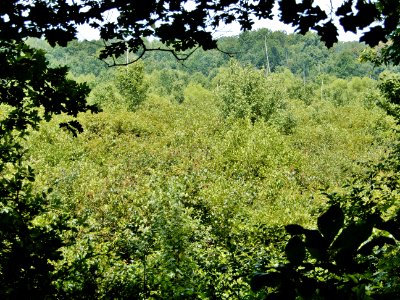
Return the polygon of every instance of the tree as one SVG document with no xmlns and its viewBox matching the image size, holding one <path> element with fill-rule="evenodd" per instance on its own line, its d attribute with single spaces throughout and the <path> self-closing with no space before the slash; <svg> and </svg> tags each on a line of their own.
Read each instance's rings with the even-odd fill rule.
<svg viewBox="0 0 400 300">
<path fill-rule="evenodd" d="M 49 68 L 43 51 L 33 49 L 22 42 L 14 41 L 0 41 L 0 79 L 1 83 L 0 92 L 1 115 L 0 122 L 0 236 L 0 298 L 21 298 L 28 294 L 33 298 L 42 298 L 51 293 L 51 273 L 52 267 L 48 260 L 57 260 L 60 256 L 58 249 L 62 244 L 59 232 L 66 226 L 62 215 L 55 215 L 52 221 L 48 219 L 50 212 L 47 208 L 46 193 L 37 194 L 32 191 L 31 182 L 35 180 L 34 171 L 24 160 L 26 150 L 23 146 L 23 140 L 32 129 L 37 129 L 42 120 L 50 120 L 53 115 L 63 113 L 76 117 L 78 113 L 90 110 L 96 111 L 96 107 L 88 106 L 84 100 L 90 89 L 84 84 L 78 84 L 66 78 L 67 71 L 66 67 L 54 68 Z M 83 129 L 75 119 L 59 125 L 70 130 L 75 134 Z"/>
<path fill-rule="evenodd" d="M 398 287 L 390 285 L 384 271 L 380 269 L 379 259 L 385 258 L 385 252 L 395 251 L 398 245 L 399 235 L 399 215 L 384 221 L 380 214 L 366 210 L 367 217 L 347 220 L 342 209 L 338 203 L 334 204 L 323 214 L 317 220 L 318 229 L 306 229 L 299 225 L 293 224 L 286 226 L 286 230 L 291 236 L 285 248 L 286 262 L 277 266 L 268 267 L 266 272 L 255 275 L 252 280 L 252 289 L 259 290 L 265 286 L 271 288 L 266 299 L 297 299 L 296 297 L 315 299 L 388 299 L 397 297 Z M 387 233 L 377 233 L 378 229 Z"/>
<path fill-rule="evenodd" d="M 400 298 L 399 273 L 400 257 L 399 253 L 400 227 L 400 214 L 398 193 L 399 189 L 399 148 L 397 140 L 389 155 L 374 165 L 370 165 L 366 173 L 353 178 L 344 187 L 345 191 L 341 193 L 326 193 L 330 206 L 328 210 L 317 219 L 317 229 L 308 229 L 296 224 L 286 225 L 286 231 L 291 236 L 284 249 L 286 260 L 277 265 L 269 265 L 251 279 L 252 290 L 265 290 L 267 299 L 295 299 L 299 298 L 335 299 L 339 298 L 354 299 L 389 299 Z M 399 124 L 400 75 L 391 73 L 382 73 L 378 87 L 385 98 L 380 104 Z M 372 54 L 373 60 L 378 57 Z"/>
<path fill-rule="evenodd" d="M 63 243 L 60 236 L 61 232 L 68 227 L 64 214 L 55 214 L 47 208 L 46 193 L 34 193 L 31 183 L 35 180 L 34 170 L 26 163 L 23 141 L 32 129 L 37 129 L 42 120 L 49 121 L 53 115 L 62 113 L 75 117 L 78 113 L 90 110 L 97 111 L 96 107 L 87 105 L 85 99 L 89 91 L 88 86 L 67 79 L 67 67 L 50 68 L 43 51 L 30 48 L 23 40 L 25 31 L 29 24 L 22 23 L 22 28 L 7 27 L 8 22 L 16 15 L 23 14 L 21 5 L 16 2 L 7 2 L 1 9 L 0 72 L 0 103 L 1 107 L 0 128 L 0 282 L 0 299 L 23 298 L 28 295 L 33 299 L 45 298 L 53 293 L 51 285 L 51 272 L 53 268 L 49 261 L 61 258 L 58 250 Z M 75 135 L 83 129 L 75 119 L 61 124 Z"/>
<path fill-rule="evenodd" d="M 90 7 L 85 16 L 93 18 L 91 23 L 101 29 L 101 37 L 107 40 L 117 38 L 123 41 L 114 42 L 107 46 L 102 56 L 120 55 L 124 48 L 122 43 L 127 42 L 132 50 L 145 52 L 153 49 L 147 49 L 141 37 L 156 36 L 174 51 L 188 50 L 198 45 L 206 50 L 216 48 L 217 44 L 212 35 L 212 30 L 222 23 L 229 24 L 235 20 L 240 23 L 242 30 L 250 30 L 254 22 L 251 17 L 262 18 L 272 18 L 272 9 L 275 1 L 262 0 L 258 1 L 225 1 L 211 2 L 198 0 L 189 8 L 186 1 L 145 1 L 137 6 L 131 5 L 129 1 L 120 1 L 116 3 L 114 1 L 104 0 L 100 5 L 93 1 L 85 1 L 85 5 Z M 340 19 L 340 24 L 345 30 L 355 32 L 359 29 L 364 29 L 376 21 L 382 21 L 384 25 L 375 25 L 361 37 L 361 40 L 372 46 L 376 45 L 381 41 L 386 41 L 388 35 L 396 31 L 399 20 L 399 4 L 394 1 L 381 1 L 374 3 L 362 0 L 352 1 L 346 1 L 334 12 Z M 280 19 L 285 23 L 294 25 L 300 33 L 304 34 L 314 29 L 329 48 L 337 39 L 338 33 L 331 16 L 325 13 L 319 6 L 315 6 L 313 1 L 305 1 L 298 3 L 294 0 L 279 0 Z M 116 23 L 108 23 L 101 25 L 105 21 L 99 13 L 112 8 L 119 11 L 120 15 Z M 352 10 L 354 3 L 356 10 Z"/>
<path fill-rule="evenodd" d="M 136 64 L 127 66 L 124 68 L 120 68 L 116 70 L 116 74 L 114 79 L 114 83 L 118 90 L 120 94 L 124 97 L 129 109 L 134 110 L 145 100 L 147 92 L 149 85 L 144 76 L 144 65 L 141 61 Z"/>
<path fill-rule="evenodd" d="M 0 8 L 0 39 L 5 40 L 20 40 L 28 36 L 37 37 L 45 37 L 51 45 L 59 44 L 64 45 L 74 38 L 77 30 L 76 25 L 86 22 L 99 29 L 101 38 L 110 42 L 101 53 L 101 59 L 123 56 L 127 46 L 134 52 L 138 52 L 139 59 L 145 52 L 157 50 L 172 52 L 178 59 L 186 59 L 192 52 L 183 54 L 179 51 L 191 50 L 198 46 L 206 50 L 219 47 L 212 33 L 221 23 L 227 24 L 238 21 L 243 31 L 251 29 L 254 22 L 252 18 L 271 19 L 274 0 L 243 1 L 235 0 L 210 2 L 202 0 L 190 1 L 164 0 L 141 0 L 133 5 L 131 1 L 97 0 L 68 1 L 58 0 L 51 1 L 37 0 L 26 2 L 11 0 Z M 338 30 L 332 19 L 333 14 L 339 17 L 340 25 L 347 31 L 355 32 L 369 27 L 369 31 L 363 33 L 360 40 L 372 46 L 391 38 L 392 44 L 388 47 L 387 56 L 391 58 L 400 57 L 399 51 L 400 33 L 398 28 L 400 11 L 398 1 L 383 0 L 375 2 L 364 0 L 347 0 L 335 11 L 328 14 L 312 1 L 278 0 L 281 22 L 295 26 L 297 31 L 303 34 L 311 30 L 316 31 L 329 48 L 337 41 Z M 144 39 L 151 36 L 159 38 L 167 46 L 148 49 Z M 116 22 L 109 21 L 107 12 L 111 10 L 116 10 L 120 13 Z"/>
<path fill-rule="evenodd" d="M 24 149 L 21 141 L 31 128 L 37 129 L 41 120 L 49 120 L 55 114 L 64 113 L 76 117 L 78 113 L 97 108 L 86 105 L 85 98 L 89 91 L 86 85 L 80 85 L 66 78 L 66 68 L 48 68 L 43 52 L 28 47 L 24 42 L 27 37 L 43 37 L 53 46 L 57 44 L 64 46 L 76 37 L 77 25 L 87 22 L 100 29 L 101 37 L 108 43 L 99 57 L 103 59 L 111 59 L 111 64 L 117 65 L 115 58 L 124 54 L 127 47 L 140 58 L 148 51 L 169 51 L 178 59 L 186 59 L 198 46 L 206 50 L 219 47 L 211 32 L 222 23 L 239 22 L 243 30 L 251 29 L 253 22 L 252 18 L 272 18 L 272 10 L 275 0 L 246 1 L 238 0 L 216 1 L 195 0 L 192 9 L 188 5 L 189 1 L 165 0 L 143 0 L 134 2 L 125 0 L 86 0 L 76 1 L 54 0 L 34 0 L 30 1 L 10 0 L 3 2 L 0 8 L 0 103 L 5 113 L 0 120 L 0 200 L 0 238 L 0 284 L 1 298 L 20 298 L 28 293 L 31 298 L 44 298 L 50 294 L 51 266 L 48 260 L 57 259 L 57 250 L 60 245 L 59 231 L 63 222 L 43 223 L 46 218 L 46 197 L 32 192 L 29 182 L 34 181 L 34 172 L 24 161 Z M 386 49 L 386 58 L 400 60 L 400 32 L 398 28 L 400 10 L 398 1 L 383 0 L 373 3 L 362 0 L 348 0 L 335 13 L 340 19 L 341 26 L 346 30 L 354 31 L 365 28 L 377 21 L 382 22 L 370 28 L 360 39 L 370 45 L 375 45 L 390 38 L 392 42 Z M 330 16 L 310 0 L 298 3 L 294 0 L 280 0 L 279 7 L 282 22 L 295 25 L 301 34 L 314 29 L 328 47 L 337 40 L 337 29 Z M 143 39 L 150 36 L 158 37 L 166 45 L 155 48 L 147 47 Z M 76 134 L 83 129 L 75 119 L 62 125 Z M 106 12 L 115 9 L 120 14 L 116 23 L 108 21 Z"/>
<path fill-rule="evenodd" d="M 225 117 L 232 116 L 238 118 L 249 118 L 253 123 L 258 119 L 263 119 L 267 122 L 282 104 L 285 98 L 287 98 L 287 94 L 278 77 L 273 75 L 266 77 L 263 71 L 254 69 L 250 66 L 244 67 L 240 66 L 237 62 L 231 61 L 229 68 L 221 70 L 214 80 L 218 82 L 216 90 L 217 95 L 223 104 L 222 110 Z"/>
</svg>

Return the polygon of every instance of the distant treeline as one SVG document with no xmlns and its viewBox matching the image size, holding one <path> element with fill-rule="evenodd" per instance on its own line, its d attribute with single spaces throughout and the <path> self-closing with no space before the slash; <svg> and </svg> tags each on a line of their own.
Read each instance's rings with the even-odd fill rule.
<svg viewBox="0 0 400 300">
<path fill-rule="evenodd" d="M 372 63 L 361 61 L 360 56 L 367 46 L 356 42 L 340 42 L 330 49 L 325 47 L 316 34 L 309 33 L 303 36 L 296 34 L 287 34 L 281 31 L 271 31 L 266 28 L 255 31 L 244 32 L 237 36 L 224 37 L 219 40 L 218 45 L 222 51 L 213 50 L 209 51 L 197 50 L 184 62 L 178 62 L 171 53 L 154 51 L 146 53 L 144 57 L 146 72 L 163 69 L 177 69 L 191 74 L 200 73 L 207 77 L 214 77 L 218 68 L 226 64 L 232 57 L 242 63 L 252 65 L 259 69 L 263 68 L 267 72 L 273 72 L 283 68 L 289 69 L 293 74 L 301 76 L 305 80 L 310 80 L 322 74 L 332 75 L 339 78 L 350 78 L 355 76 L 377 78 L 380 73 L 386 69 L 393 71 L 398 71 L 398 67 L 374 67 Z M 30 44 L 36 47 L 45 49 L 50 63 L 56 65 L 68 65 L 72 74 L 76 77 L 92 75 L 98 77 L 108 71 L 107 63 L 98 59 L 98 54 L 105 44 L 101 41 L 73 41 L 66 47 L 58 47 L 52 48 L 41 40 L 29 40 Z M 148 41 L 148 48 L 164 47 L 157 41 Z M 129 59 L 135 59 L 135 54 L 130 52 Z M 126 57 L 121 57 L 121 62 L 125 61 Z"/>
</svg>

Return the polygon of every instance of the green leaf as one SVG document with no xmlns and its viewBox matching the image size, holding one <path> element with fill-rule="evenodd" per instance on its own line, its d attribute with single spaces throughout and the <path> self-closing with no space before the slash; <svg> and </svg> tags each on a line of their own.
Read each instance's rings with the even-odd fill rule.
<svg viewBox="0 0 400 300">
<path fill-rule="evenodd" d="M 342 210 L 339 205 L 332 205 L 326 212 L 319 217 L 317 221 L 317 225 L 319 230 L 322 234 L 329 244 L 331 244 L 333 240 L 339 231 L 342 227 L 344 223 L 344 215 Z"/>
</svg>

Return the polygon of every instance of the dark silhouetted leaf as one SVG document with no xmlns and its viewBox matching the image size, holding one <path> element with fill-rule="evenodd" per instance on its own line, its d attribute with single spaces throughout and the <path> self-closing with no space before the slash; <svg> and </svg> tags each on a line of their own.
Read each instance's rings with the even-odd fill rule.
<svg viewBox="0 0 400 300">
<path fill-rule="evenodd" d="M 281 13 L 280 20 L 285 23 L 288 24 L 297 20 L 298 16 L 297 5 L 295 0 L 282 0 L 279 2 Z"/>
<path fill-rule="evenodd" d="M 327 211 L 318 218 L 317 223 L 318 228 L 329 244 L 331 243 L 342 227 L 344 223 L 344 214 L 342 210 L 339 205 L 332 205 Z"/>
<path fill-rule="evenodd" d="M 305 248 L 304 242 L 302 240 L 299 236 L 293 236 L 288 242 L 285 248 L 285 252 L 288 259 L 291 264 L 297 265 L 301 264 L 305 258 L 306 253 Z"/>
<path fill-rule="evenodd" d="M 365 244 L 359 249 L 358 253 L 364 255 L 368 255 L 372 254 L 372 251 L 375 246 L 381 247 L 387 244 L 396 245 L 395 240 L 392 239 L 392 238 L 381 236 L 373 238 L 371 241 L 370 241 Z"/>
<path fill-rule="evenodd" d="M 357 33 L 357 26 L 355 20 L 356 19 L 355 16 L 345 16 L 341 18 L 340 19 L 339 21 L 345 31 L 350 31 L 354 33 Z"/>
<path fill-rule="evenodd" d="M 297 287 L 297 289 L 301 296 L 307 299 L 312 298 L 315 292 L 319 287 L 319 285 L 316 279 L 312 278 L 309 278 L 305 276 L 304 275 L 301 279 L 302 284 L 301 285 Z"/>
<path fill-rule="evenodd" d="M 316 230 L 306 230 L 305 234 L 306 238 L 305 241 L 305 245 L 310 253 L 313 257 L 319 260 L 325 260 L 327 257 L 327 249 L 329 245 L 326 239 L 322 236 L 320 232 Z"/>
<path fill-rule="evenodd" d="M 282 281 L 282 276 L 280 273 L 276 272 L 272 272 L 268 273 L 259 273 L 253 276 L 253 277 L 250 283 L 251 289 L 254 291 L 258 291 L 265 287 L 272 287 L 274 288 L 280 286 Z"/>
<path fill-rule="evenodd" d="M 337 9 L 336 14 L 336 15 L 341 16 L 345 16 L 351 13 L 352 13 L 352 6 L 353 2 L 350 0 L 346 0 L 348 1 L 344 1 L 342 5 Z"/>
<path fill-rule="evenodd" d="M 364 33 L 363 35 L 360 39 L 361 42 L 364 42 L 370 46 L 373 47 L 379 44 L 379 42 L 386 42 L 387 40 L 386 36 L 386 32 L 382 26 L 376 26 L 371 28 L 370 27 L 370 31 Z"/>
<path fill-rule="evenodd" d="M 391 219 L 385 222 L 378 223 L 376 226 L 376 228 L 387 231 L 388 232 L 393 235 L 393 236 L 396 240 L 400 240 L 400 218 L 396 217 L 398 218 Z"/>
<path fill-rule="evenodd" d="M 299 235 L 304 233 L 305 231 L 305 230 L 302 226 L 295 224 L 290 224 L 286 226 L 285 225 L 285 229 L 289 234 L 294 235 Z"/>
<path fill-rule="evenodd" d="M 338 31 L 336 27 L 332 22 L 333 21 L 328 21 L 328 22 L 321 25 L 315 26 L 315 28 L 320 36 L 321 37 L 321 41 L 323 41 L 328 48 L 332 47 L 334 43 L 338 42 Z"/>
<path fill-rule="evenodd" d="M 353 223 L 346 227 L 336 239 L 333 243 L 332 246 L 333 249 L 346 249 L 350 251 L 355 253 L 359 246 L 369 238 L 372 233 L 373 224 L 368 223 L 364 222 L 362 223 Z"/>
<path fill-rule="evenodd" d="M 81 124 L 77 121 L 75 120 L 71 120 L 73 121 L 65 122 L 59 124 L 60 128 L 64 128 L 71 132 L 74 137 L 77 137 L 77 134 L 83 132 L 83 128 Z"/>
<path fill-rule="evenodd" d="M 369 3 L 365 1 L 361 0 L 358 0 L 356 6 L 357 11 L 358 9 L 357 16 L 357 28 L 358 26 L 361 30 L 362 29 L 368 26 L 374 22 L 378 18 L 380 14 L 374 3 Z"/>
<path fill-rule="evenodd" d="M 335 253 L 334 258 L 337 267 L 342 270 L 346 270 L 350 272 L 355 270 L 357 266 L 356 261 L 355 263 L 354 259 L 356 252 L 351 249 L 347 248 L 343 248 L 341 249 Z"/>
</svg>

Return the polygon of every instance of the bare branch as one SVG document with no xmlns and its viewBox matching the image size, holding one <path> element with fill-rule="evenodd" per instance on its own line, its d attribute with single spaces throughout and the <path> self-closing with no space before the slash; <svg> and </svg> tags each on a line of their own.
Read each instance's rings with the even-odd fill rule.
<svg viewBox="0 0 400 300">
<path fill-rule="evenodd" d="M 113 62 L 110 64 L 108 63 L 104 60 L 102 60 L 108 67 L 123 66 L 129 65 L 134 63 L 143 58 L 144 55 L 148 52 L 158 51 L 163 52 L 168 52 L 172 54 L 177 61 L 182 62 L 188 59 L 200 46 L 198 46 L 192 50 L 188 53 L 179 53 L 173 49 L 167 48 L 162 48 L 161 46 L 156 48 L 147 48 L 145 44 L 143 42 L 142 45 L 142 50 L 138 56 L 134 59 L 128 62 L 120 63 L 117 62 L 114 56 L 112 58 Z"/>
<path fill-rule="evenodd" d="M 217 46 L 217 47 L 216 49 L 220 52 L 227 55 L 232 58 L 233 56 L 239 53 L 240 52 L 229 52 L 222 50 Z"/>
</svg>

